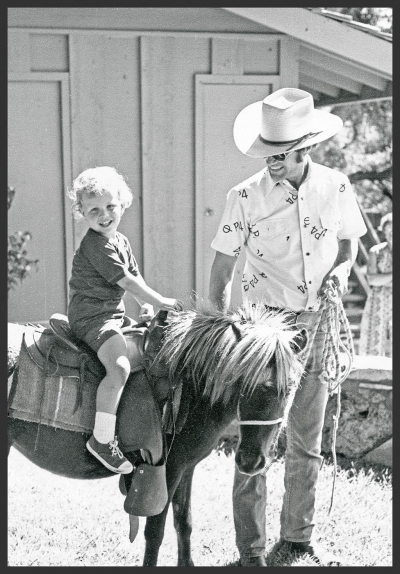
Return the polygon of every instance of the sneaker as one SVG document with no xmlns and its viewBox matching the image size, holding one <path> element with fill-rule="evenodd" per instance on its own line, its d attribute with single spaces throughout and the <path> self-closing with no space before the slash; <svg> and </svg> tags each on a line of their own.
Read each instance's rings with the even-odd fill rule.
<svg viewBox="0 0 400 574">
<path fill-rule="evenodd" d="M 86 444 L 88 451 L 94 456 L 106 467 L 113 472 L 123 474 L 130 474 L 133 470 L 133 466 L 123 455 L 118 446 L 117 436 L 115 440 L 105 444 L 98 442 L 93 435 Z"/>
</svg>

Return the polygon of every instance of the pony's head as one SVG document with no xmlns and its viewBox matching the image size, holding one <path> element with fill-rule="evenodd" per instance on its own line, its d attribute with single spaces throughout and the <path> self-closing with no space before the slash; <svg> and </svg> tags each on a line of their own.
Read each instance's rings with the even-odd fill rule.
<svg viewBox="0 0 400 574">
<path fill-rule="evenodd" d="M 292 397 L 298 385 L 303 369 L 299 351 L 303 350 L 306 340 L 305 332 L 301 332 L 293 328 L 293 314 L 267 311 L 264 305 L 244 305 L 234 312 L 224 313 L 202 304 L 202 306 L 170 317 L 159 359 L 168 363 L 170 379 L 194 385 L 195 392 L 209 398 L 210 404 L 235 405 L 239 421 L 256 421 L 256 423 L 241 425 L 240 440 L 236 456 L 236 461 L 240 470 L 250 474 L 259 472 L 269 465 L 279 429 L 285 421 Z"/>
</svg>

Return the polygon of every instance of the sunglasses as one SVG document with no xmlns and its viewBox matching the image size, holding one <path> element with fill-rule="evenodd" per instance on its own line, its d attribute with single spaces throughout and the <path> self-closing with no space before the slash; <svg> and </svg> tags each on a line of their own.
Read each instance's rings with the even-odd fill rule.
<svg viewBox="0 0 400 574">
<path fill-rule="evenodd" d="M 276 154 L 271 156 L 268 156 L 278 161 L 284 161 L 288 155 L 289 155 L 294 152 L 290 151 L 289 152 L 285 152 L 280 154 Z M 265 159 L 267 159 L 266 157 Z"/>
</svg>

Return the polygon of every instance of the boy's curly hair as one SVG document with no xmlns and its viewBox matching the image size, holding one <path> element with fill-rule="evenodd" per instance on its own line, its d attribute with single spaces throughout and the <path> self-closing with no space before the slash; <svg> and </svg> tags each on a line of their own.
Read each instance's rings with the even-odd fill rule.
<svg viewBox="0 0 400 574">
<path fill-rule="evenodd" d="M 133 198 L 132 193 L 123 176 L 117 172 L 115 168 L 107 166 L 102 166 L 87 169 L 77 176 L 73 182 L 72 187 L 68 189 L 67 195 L 72 201 L 72 210 L 76 219 L 83 217 L 82 210 L 82 197 L 85 192 L 90 196 L 101 195 L 105 191 L 113 191 L 117 190 L 119 198 L 124 208 L 128 208 L 131 204 Z"/>
</svg>

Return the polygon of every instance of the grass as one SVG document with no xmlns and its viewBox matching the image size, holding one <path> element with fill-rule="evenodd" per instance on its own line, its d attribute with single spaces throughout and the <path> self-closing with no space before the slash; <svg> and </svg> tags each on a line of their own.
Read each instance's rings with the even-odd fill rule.
<svg viewBox="0 0 400 574">
<path fill-rule="evenodd" d="M 69 479 L 57 476 L 35 466 L 13 448 L 8 458 L 8 566 L 141 566 L 144 550 L 143 532 L 145 519 L 141 517 L 139 534 L 132 545 L 128 540 L 129 519 L 123 508 L 123 497 L 118 490 L 118 477 L 87 481 Z M 391 474 L 388 470 L 354 465 L 345 461 L 340 461 L 336 481 L 334 506 L 329 518 L 327 514 L 331 498 L 333 465 L 329 460 L 322 467 L 318 488 L 316 519 L 318 526 L 318 537 L 322 543 L 344 558 L 344 565 L 365 566 L 392 566 L 392 495 Z M 235 544 L 231 498 L 234 463 L 233 458 L 214 452 L 196 467 L 193 484 L 192 509 L 193 515 L 192 556 L 196 566 L 237 566 L 238 554 Z M 309 557 L 295 557 L 275 548 L 279 535 L 279 518 L 283 492 L 284 461 L 281 457 L 268 472 L 267 541 L 267 562 L 269 566 L 316 566 Z M 176 566 L 177 546 L 171 511 L 169 512 L 164 540 L 159 557 L 159 566 Z"/>
</svg>

